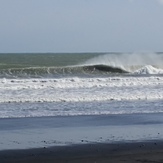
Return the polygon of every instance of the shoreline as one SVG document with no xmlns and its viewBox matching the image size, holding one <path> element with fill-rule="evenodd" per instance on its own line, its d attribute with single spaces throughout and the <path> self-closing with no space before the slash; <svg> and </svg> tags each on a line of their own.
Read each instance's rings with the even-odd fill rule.
<svg viewBox="0 0 163 163">
<path fill-rule="evenodd" d="M 122 162 L 129 163 L 150 163 L 152 162 L 159 163 L 163 161 L 163 141 L 161 140 L 155 140 L 157 141 L 133 142 L 128 143 L 122 142 L 109 144 L 107 143 L 85 144 L 81 145 L 59 146 L 52 147 L 46 148 L 26 149 L 22 150 L 8 150 L 0 151 L 0 157 L 1 163 L 7 163 L 11 162 L 14 163 L 21 162 L 26 163 L 30 161 L 32 163 L 45 163 L 43 162 L 52 163 L 69 163 L 67 162 L 75 163 L 86 162 L 84 163 L 90 162 L 95 163 L 103 163 L 107 162 L 112 163 L 118 163 Z"/>
<path fill-rule="evenodd" d="M 66 162 L 77 163 L 83 162 L 87 163 L 103 163 L 107 162 L 112 163 L 118 163 L 122 162 L 131 163 L 159 163 L 163 162 L 163 134 L 162 130 L 163 126 L 163 118 L 162 120 L 163 112 L 158 114 L 133 114 L 111 115 L 89 116 L 61 117 L 50 117 L 32 118 L 0 119 L 0 163 L 29 163 L 29 161 L 32 163 L 68 163 Z"/>
<path fill-rule="evenodd" d="M 87 144 L 106 143 L 110 144 L 120 142 L 131 142 L 153 140 L 163 140 L 163 133 L 161 129 L 163 128 L 163 118 L 162 120 L 163 113 L 158 114 L 148 114 L 114 115 L 86 116 L 62 117 L 50 117 L 32 118 L 0 119 L 0 150 L 14 150 L 21 149 L 50 147 L 55 146 L 66 146 L 78 144 Z"/>
</svg>

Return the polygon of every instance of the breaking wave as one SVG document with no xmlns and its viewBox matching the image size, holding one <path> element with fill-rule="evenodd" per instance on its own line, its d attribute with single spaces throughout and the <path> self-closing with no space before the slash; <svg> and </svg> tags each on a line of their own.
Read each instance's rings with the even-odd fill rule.
<svg viewBox="0 0 163 163">
<path fill-rule="evenodd" d="M 126 74 L 132 75 L 151 74 L 163 74 L 163 69 L 157 68 L 151 65 L 141 66 L 130 67 L 130 69 L 133 69 L 133 71 L 130 70 L 130 71 L 124 68 L 108 66 L 109 65 L 82 65 L 84 66 L 80 66 L 60 67 L 35 67 L 25 68 L 9 69 L 1 70 L 0 73 L 0 77 L 3 78 L 33 78 L 52 77 L 59 77 L 63 75 L 72 75 L 76 76 L 84 74 L 91 75 L 91 74 L 98 75 L 96 74 L 102 75 L 106 75 Z"/>
<path fill-rule="evenodd" d="M 7 67 L 7 68 L 3 66 L 0 68 L 0 78 L 39 78 L 54 77 L 71 76 L 92 75 L 122 75 L 126 74 L 131 75 L 139 75 L 152 74 L 150 75 L 157 74 L 163 74 L 163 55 L 161 54 L 154 53 L 150 54 L 127 54 L 119 53 L 121 54 L 115 53 L 117 54 L 102 54 L 86 60 L 81 63 L 77 63 L 73 65 L 67 66 L 42 66 L 22 67 Z"/>
<path fill-rule="evenodd" d="M 0 77 L 10 78 L 14 77 L 15 78 L 24 77 L 28 78 L 35 77 L 55 77 L 65 75 L 71 75 L 94 74 L 104 74 L 121 73 L 128 73 L 127 71 L 117 67 L 113 67 L 105 65 L 88 65 L 84 66 L 78 66 L 60 67 L 39 67 L 21 68 L 9 69 L 1 70 L 0 73 Z"/>
<path fill-rule="evenodd" d="M 135 74 L 163 74 L 163 69 L 159 69 L 154 67 L 150 65 L 146 65 L 148 66 L 145 66 L 138 70 L 133 73 Z"/>
</svg>

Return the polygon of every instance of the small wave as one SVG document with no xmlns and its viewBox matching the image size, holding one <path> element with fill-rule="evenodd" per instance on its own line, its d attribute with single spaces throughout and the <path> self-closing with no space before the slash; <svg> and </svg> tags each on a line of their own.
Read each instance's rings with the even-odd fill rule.
<svg viewBox="0 0 163 163">
<path fill-rule="evenodd" d="M 38 117 L 45 117 L 60 116 L 64 116 L 95 115 L 114 115 L 127 114 L 158 113 L 163 113 L 163 109 L 161 100 L 155 101 L 148 101 L 148 104 L 144 101 L 115 101 L 117 102 L 111 101 L 102 101 L 80 102 L 67 102 L 65 106 L 65 102 L 59 102 L 55 103 L 47 102 L 41 103 L 37 102 L 31 103 L 27 102 L 23 103 L 0 103 L 1 108 L 6 108 L 2 110 L 1 109 L 0 119 L 3 118 L 11 118 Z M 159 104 L 155 106 L 155 102 Z M 155 109 L 152 108 L 154 107 Z"/>
</svg>

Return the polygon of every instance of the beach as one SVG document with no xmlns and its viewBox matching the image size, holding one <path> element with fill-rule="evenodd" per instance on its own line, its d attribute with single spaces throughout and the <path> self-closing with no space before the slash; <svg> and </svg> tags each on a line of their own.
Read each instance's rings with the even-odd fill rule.
<svg viewBox="0 0 163 163">
<path fill-rule="evenodd" d="M 0 126 L 1 128 L 0 133 L 1 137 L 0 142 L 0 158 L 1 162 L 45 162 L 49 163 L 54 162 L 163 162 L 163 133 L 162 129 L 163 125 L 162 114 L 148 114 L 110 115 L 90 116 L 58 117 L 21 118 L 5 119 L 0 119 Z"/>
<path fill-rule="evenodd" d="M 163 0 L 45 0 L 0 0 L 0 20 L 1 24 L 0 29 L 0 163 L 163 163 L 163 20 Z"/>
</svg>

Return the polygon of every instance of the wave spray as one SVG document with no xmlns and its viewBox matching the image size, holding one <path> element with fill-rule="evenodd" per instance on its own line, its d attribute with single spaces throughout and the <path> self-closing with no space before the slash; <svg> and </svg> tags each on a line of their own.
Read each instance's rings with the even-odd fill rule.
<svg viewBox="0 0 163 163">
<path fill-rule="evenodd" d="M 85 63 L 85 65 L 104 65 L 117 68 L 120 68 L 128 72 L 134 73 L 145 73 L 152 74 L 163 73 L 163 54 L 157 53 L 118 53 L 116 54 L 107 54 L 98 56 L 88 60 Z"/>
</svg>

